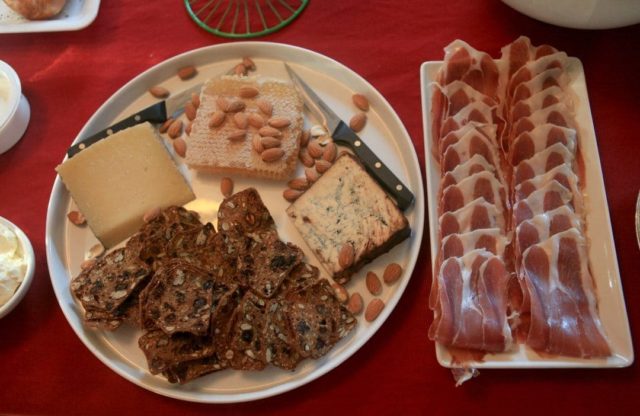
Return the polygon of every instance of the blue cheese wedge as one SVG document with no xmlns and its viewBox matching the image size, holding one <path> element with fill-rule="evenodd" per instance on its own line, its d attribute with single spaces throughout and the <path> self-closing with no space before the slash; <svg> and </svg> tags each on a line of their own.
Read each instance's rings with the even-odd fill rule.
<svg viewBox="0 0 640 416">
<path fill-rule="evenodd" d="M 56 170 L 79 208 L 86 218 L 90 228 L 105 247 L 109 248 L 130 236 L 142 226 L 144 213 L 151 209 L 185 204 L 196 198 L 185 178 L 178 169 L 162 141 L 149 123 L 143 123 L 114 134 L 94 144 L 58 166 Z"/>
<path fill-rule="evenodd" d="M 330 275 L 339 283 L 346 283 L 355 272 L 381 254 L 386 252 L 410 235 L 409 223 L 403 213 L 357 160 L 351 154 L 344 154 L 303 194 L 287 209 L 287 213 L 304 240 Z"/>
</svg>

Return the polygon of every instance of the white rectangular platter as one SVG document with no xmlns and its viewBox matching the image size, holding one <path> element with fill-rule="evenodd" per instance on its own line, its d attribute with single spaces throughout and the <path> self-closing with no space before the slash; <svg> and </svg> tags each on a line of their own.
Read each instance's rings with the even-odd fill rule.
<svg viewBox="0 0 640 416">
<path fill-rule="evenodd" d="M 569 65 L 570 85 L 577 98 L 575 104 L 576 122 L 579 127 L 579 145 L 582 149 L 586 170 L 585 176 L 586 180 L 585 194 L 587 233 L 590 243 L 589 251 L 590 265 L 595 282 L 600 316 L 612 348 L 612 356 L 604 359 L 579 359 L 567 357 L 543 357 L 523 345 L 519 345 L 513 352 L 487 355 L 481 362 L 475 362 L 471 365 L 476 368 L 596 368 L 627 367 L 633 363 L 634 355 L 630 331 L 613 237 L 608 206 L 596 139 L 582 64 L 578 58 L 570 58 Z M 432 261 L 436 258 L 440 242 L 438 236 L 437 195 L 440 178 L 440 171 L 437 161 L 432 157 L 431 116 L 431 85 L 442 62 L 438 61 L 424 62 L 421 67 L 421 89 L 425 150 L 427 194 Z M 456 367 L 452 363 L 452 357 L 444 346 L 436 343 L 436 353 L 439 364 L 446 367 Z"/>
</svg>

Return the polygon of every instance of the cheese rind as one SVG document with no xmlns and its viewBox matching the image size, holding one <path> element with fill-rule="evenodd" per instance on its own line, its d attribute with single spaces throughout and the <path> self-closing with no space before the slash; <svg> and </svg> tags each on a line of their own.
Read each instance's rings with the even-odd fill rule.
<svg viewBox="0 0 640 416">
<path fill-rule="evenodd" d="M 87 223 L 101 243 L 108 249 L 133 234 L 143 223 L 142 218 L 145 212 L 153 208 L 184 204 L 194 199 L 195 196 L 187 181 L 180 172 L 160 138 L 149 123 L 143 123 L 114 134 L 96 143 L 59 165 L 56 169 L 79 209 L 86 217 Z"/>
</svg>

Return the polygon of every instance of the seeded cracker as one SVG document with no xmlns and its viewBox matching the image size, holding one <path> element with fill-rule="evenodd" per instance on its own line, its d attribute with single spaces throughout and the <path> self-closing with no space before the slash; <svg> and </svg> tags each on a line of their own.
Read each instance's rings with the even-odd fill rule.
<svg viewBox="0 0 640 416">
<path fill-rule="evenodd" d="M 263 339 L 265 344 L 265 361 L 278 367 L 288 370 L 293 370 L 302 359 L 302 358 L 294 346 L 294 337 L 289 325 L 287 314 L 289 305 L 285 300 L 277 298 L 275 299 L 270 299 L 266 307 L 266 321 L 264 327 Z"/>
<path fill-rule="evenodd" d="M 300 263 L 289 273 L 282 283 L 280 289 L 283 294 L 290 292 L 295 292 L 303 289 L 318 282 L 320 272 L 318 268 L 308 263 Z"/>
<path fill-rule="evenodd" d="M 231 321 L 231 325 L 229 349 L 233 354 L 229 359 L 231 366 L 236 369 L 243 370 L 262 370 L 266 365 L 264 350 L 265 344 L 263 337 L 263 331 L 265 322 L 266 304 L 264 300 L 250 292 L 247 292 L 234 312 Z"/>
<path fill-rule="evenodd" d="M 169 335 L 160 330 L 153 330 L 144 334 L 138 341 L 139 346 L 146 356 L 150 372 L 153 374 L 159 374 L 171 367 L 182 362 L 189 361 L 211 356 L 215 351 L 212 340 L 209 336 L 197 336 L 186 333 L 180 333 Z"/>
</svg>

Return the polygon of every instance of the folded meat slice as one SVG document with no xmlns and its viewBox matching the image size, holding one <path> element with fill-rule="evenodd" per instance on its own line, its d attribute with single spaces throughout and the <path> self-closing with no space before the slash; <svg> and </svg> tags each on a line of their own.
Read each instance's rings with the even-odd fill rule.
<svg viewBox="0 0 640 416">
<path fill-rule="evenodd" d="M 457 114 L 461 110 L 468 105 L 477 102 L 481 102 L 492 108 L 496 108 L 498 104 L 494 98 L 484 94 L 463 81 L 456 80 L 446 85 L 434 84 L 444 97 L 443 118 Z"/>
<path fill-rule="evenodd" d="M 483 102 L 473 102 L 461 109 L 455 114 L 447 117 L 443 119 L 438 137 L 443 138 L 448 134 L 461 128 L 467 124 L 473 122 L 481 124 L 494 124 L 495 111 L 495 107 L 491 107 Z"/>
<path fill-rule="evenodd" d="M 440 240 L 444 239 L 448 235 L 457 233 L 460 234 L 479 229 L 498 228 L 504 233 L 506 229 L 505 213 L 494 204 L 488 202 L 482 198 L 477 198 L 462 208 L 452 212 L 447 212 L 439 217 Z"/>
<path fill-rule="evenodd" d="M 588 264 L 587 244 L 583 235 L 575 228 L 571 228 L 527 249 L 523 255 L 524 278 L 530 299 L 530 324 L 526 344 L 539 353 L 585 358 L 610 356 L 611 351 L 598 314 L 594 283 Z"/>
<path fill-rule="evenodd" d="M 530 116 L 537 111 L 562 102 L 568 110 L 572 111 L 573 106 L 573 102 L 570 96 L 561 88 L 557 86 L 553 86 L 538 92 L 523 100 L 519 101 L 509 109 L 507 121 L 512 124 L 516 122 L 521 118 Z"/>
<path fill-rule="evenodd" d="M 510 78 L 522 67 L 528 62 L 552 54 L 557 53 L 557 49 L 548 45 L 533 46 L 529 38 L 525 36 L 521 36 L 510 44 L 505 46 L 501 49 L 502 55 L 502 59 L 507 62 L 507 68 L 506 75 Z"/>
<path fill-rule="evenodd" d="M 555 86 L 559 87 L 564 90 L 567 86 L 570 80 L 563 68 L 554 67 L 554 68 L 547 69 L 537 74 L 530 79 L 520 83 L 507 95 L 507 100 L 506 104 L 510 107 L 514 106 L 520 101 L 527 99 L 535 94 L 552 87 Z"/>
<path fill-rule="evenodd" d="M 461 164 L 472 158 L 475 155 L 481 155 L 484 159 L 495 167 L 499 167 L 501 162 L 498 152 L 498 147 L 494 137 L 486 136 L 483 131 L 476 129 L 467 129 L 466 133 L 460 137 L 452 133 L 446 136 L 442 143 L 443 147 L 443 151 L 440 160 L 442 174 L 451 171 Z"/>
<path fill-rule="evenodd" d="M 545 173 L 522 182 L 515 187 L 514 192 L 514 198 L 515 202 L 527 198 L 530 194 L 553 180 L 557 181 L 572 192 L 574 196 L 573 205 L 580 205 L 582 199 L 580 190 L 579 189 L 578 177 L 568 165 L 560 165 Z"/>
<path fill-rule="evenodd" d="M 552 54 L 544 56 L 534 60 L 530 60 L 518 69 L 509 79 L 507 89 L 507 95 L 511 96 L 517 87 L 521 84 L 531 80 L 541 73 L 551 69 L 561 69 L 564 73 L 568 58 L 567 54 L 564 52 L 557 52 Z"/>
<path fill-rule="evenodd" d="M 444 189 L 450 185 L 456 184 L 467 177 L 479 172 L 486 171 L 493 173 L 496 178 L 502 182 L 504 181 L 500 172 L 494 165 L 490 163 L 480 154 L 475 154 L 467 160 L 459 164 L 452 170 L 445 173 L 440 182 L 440 189 Z"/>
<path fill-rule="evenodd" d="M 576 213 L 569 207 L 564 205 L 555 209 L 541 213 L 527 220 L 521 222 L 516 229 L 515 238 L 515 252 L 517 258 L 521 258 L 522 253 L 531 246 L 546 240 L 554 235 L 572 228 L 582 230 L 582 222 Z"/>
<path fill-rule="evenodd" d="M 560 102 L 538 110 L 529 116 L 520 118 L 510 126 L 508 135 L 510 139 L 514 138 L 525 132 L 532 131 L 537 126 L 544 124 L 550 124 L 562 127 L 574 128 L 574 124 L 572 111 L 564 103 Z"/>
<path fill-rule="evenodd" d="M 575 154 L 562 144 L 558 142 L 535 154 L 531 158 L 521 161 L 514 170 L 514 177 L 513 186 L 516 186 L 522 182 L 547 172 L 560 165 L 564 164 L 572 167 L 574 170 Z"/>
<path fill-rule="evenodd" d="M 570 153 L 575 154 L 577 147 L 577 133 L 574 129 L 558 126 L 553 124 L 545 123 L 536 126 L 533 130 L 524 132 L 517 136 L 510 145 L 507 158 L 512 166 L 516 166 L 522 161 L 531 157 L 556 143 L 561 143 L 568 149 Z"/>
<path fill-rule="evenodd" d="M 440 85 L 447 85 L 455 81 L 462 81 L 483 94 L 492 97 L 496 97 L 497 93 L 499 77 L 499 70 L 494 60 L 488 54 L 478 51 L 465 42 L 460 40 L 455 40 L 445 48 L 445 54 L 443 66 L 439 72 L 438 78 Z"/>
<path fill-rule="evenodd" d="M 515 203 L 513 211 L 514 223 L 516 227 L 523 221 L 533 218 L 535 216 L 554 209 L 564 205 L 568 205 L 572 203 L 574 196 L 572 192 L 555 180 L 551 180 L 550 182 L 536 190 L 523 199 Z"/>
<path fill-rule="evenodd" d="M 511 333 L 507 319 L 508 293 L 507 289 L 509 278 L 509 274 L 500 258 L 483 249 L 470 251 L 462 257 L 451 257 L 443 262 L 436 276 L 437 282 L 437 299 L 434 312 L 434 320 L 429 330 L 429 337 L 445 346 L 489 352 L 502 352 L 510 348 L 512 341 Z"/>
<path fill-rule="evenodd" d="M 455 211 L 470 203 L 478 198 L 482 198 L 486 201 L 497 206 L 500 211 L 506 212 L 507 208 L 506 193 L 506 189 L 504 185 L 498 181 L 491 172 L 484 171 L 475 174 L 462 180 L 457 184 L 448 186 L 442 193 L 439 206 L 439 214 Z"/>
</svg>

